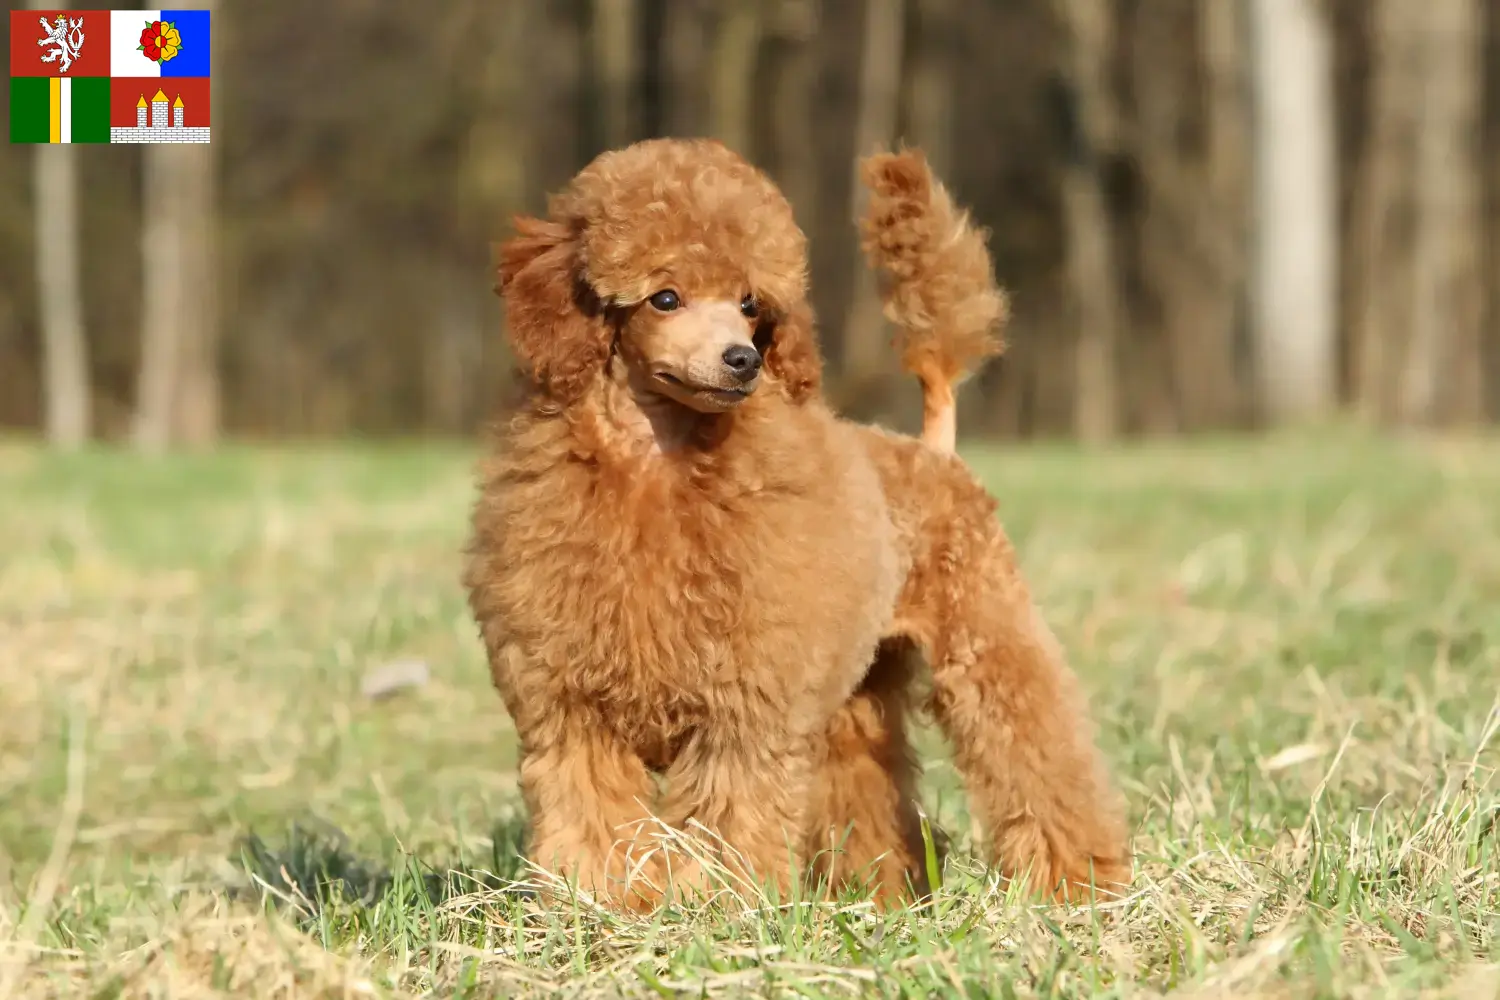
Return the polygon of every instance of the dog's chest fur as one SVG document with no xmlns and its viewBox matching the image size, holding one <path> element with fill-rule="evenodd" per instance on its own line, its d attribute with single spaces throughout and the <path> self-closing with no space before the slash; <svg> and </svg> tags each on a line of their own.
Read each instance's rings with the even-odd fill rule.
<svg viewBox="0 0 1500 1000">
<path fill-rule="evenodd" d="M 670 465 L 625 470 L 572 467 L 545 481 L 519 485 L 501 506 L 509 509 L 495 554 L 504 568 L 497 586 L 507 630 L 523 651 L 533 677 L 522 695 L 568 705 L 619 732 L 652 766 L 666 766 L 683 739 L 701 726 L 730 721 L 752 726 L 811 726 L 856 685 L 891 612 L 899 577 L 878 485 L 821 469 L 801 482 L 781 469 L 761 479 L 744 471 L 728 485 L 675 474 Z"/>
</svg>

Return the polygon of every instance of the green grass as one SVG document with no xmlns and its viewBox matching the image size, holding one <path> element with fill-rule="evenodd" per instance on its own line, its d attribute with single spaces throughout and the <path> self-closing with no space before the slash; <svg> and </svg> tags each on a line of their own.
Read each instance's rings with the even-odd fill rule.
<svg viewBox="0 0 1500 1000">
<path fill-rule="evenodd" d="M 732 884 L 718 901 L 645 919 L 616 919 L 587 905 L 544 913 L 522 889 L 540 876 L 521 866 L 512 731 L 488 677 L 457 579 L 469 502 L 471 453 L 451 447 L 242 450 L 150 462 L 114 452 L 58 458 L 21 445 L 0 449 L 0 996 L 442 996 L 1142 996 L 1496 996 L 1500 988 L 1500 734 L 1500 443 L 1382 442 L 1342 433 L 1320 438 L 1150 445 L 1093 454 L 1062 447 L 975 451 L 1036 591 L 1092 695 L 1103 745 L 1129 795 L 1140 866 L 1131 898 L 1099 909 L 1036 906 L 1012 897 L 971 859 L 974 839 L 958 780 L 932 732 L 924 732 L 926 805 L 958 847 L 935 901 L 920 910 L 879 916 L 861 901 L 774 904 Z M 359 695 L 365 670 L 406 657 L 431 666 L 428 684 L 375 703 Z"/>
</svg>

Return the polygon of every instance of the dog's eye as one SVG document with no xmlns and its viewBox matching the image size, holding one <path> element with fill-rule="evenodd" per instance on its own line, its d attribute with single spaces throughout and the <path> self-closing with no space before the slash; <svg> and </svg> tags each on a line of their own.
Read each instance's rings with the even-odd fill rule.
<svg viewBox="0 0 1500 1000">
<path fill-rule="evenodd" d="M 759 313 L 759 307 L 753 295 L 747 294 L 743 299 L 740 305 L 740 310 L 743 316 L 750 319 L 756 318 Z"/>
<path fill-rule="evenodd" d="M 658 311 L 669 312 L 678 308 L 680 304 L 680 299 L 675 291 L 668 289 L 653 294 L 647 301 Z"/>
</svg>

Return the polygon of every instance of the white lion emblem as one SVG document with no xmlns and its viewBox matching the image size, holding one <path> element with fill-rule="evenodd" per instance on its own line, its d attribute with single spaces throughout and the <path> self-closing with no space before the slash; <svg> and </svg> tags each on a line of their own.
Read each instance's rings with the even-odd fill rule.
<svg viewBox="0 0 1500 1000">
<path fill-rule="evenodd" d="M 82 18 L 70 21 L 65 15 L 59 14 L 55 20 L 55 26 L 49 25 L 45 18 L 39 18 L 39 23 L 47 35 L 36 42 L 40 46 L 55 46 L 55 50 L 41 57 L 41 61 L 45 63 L 57 62 L 61 58 L 60 71 L 67 72 L 74 59 L 78 57 L 84 38 Z"/>
</svg>

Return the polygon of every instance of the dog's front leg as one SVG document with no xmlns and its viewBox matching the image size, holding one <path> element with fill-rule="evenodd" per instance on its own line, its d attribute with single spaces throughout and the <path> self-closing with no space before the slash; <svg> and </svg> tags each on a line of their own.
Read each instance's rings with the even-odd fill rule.
<svg viewBox="0 0 1500 1000">
<path fill-rule="evenodd" d="M 682 844 L 667 854 L 672 886 L 697 893 L 724 888 L 753 897 L 770 887 L 782 901 L 788 900 L 793 881 L 801 870 L 800 850 L 814 741 L 791 734 L 771 732 L 756 726 L 701 731 L 678 757 L 667 774 L 667 793 L 661 812 L 665 823 L 686 835 Z"/>
<path fill-rule="evenodd" d="M 642 761 L 609 730 L 582 720 L 550 719 L 544 732 L 524 733 L 519 783 L 531 816 L 530 861 L 606 903 L 646 912 L 661 901 L 663 887 L 653 873 L 656 863 L 649 846 L 654 842 L 650 825 L 654 786 Z M 555 900 L 567 895 L 560 885 L 545 892 Z"/>
</svg>

